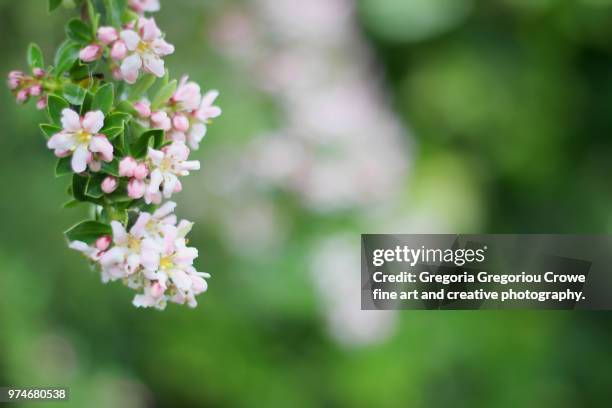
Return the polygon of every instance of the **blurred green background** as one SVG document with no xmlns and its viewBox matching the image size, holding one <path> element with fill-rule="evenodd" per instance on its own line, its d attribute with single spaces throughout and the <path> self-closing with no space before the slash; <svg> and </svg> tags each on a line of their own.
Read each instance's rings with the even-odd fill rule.
<svg viewBox="0 0 612 408">
<path fill-rule="evenodd" d="M 0 181 L 0 385 L 71 387 L 71 401 L 54 406 L 111 407 L 373 407 L 602 407 L 610 405 L 612 320 L 606 312 L 363 312 L 359 310 L 359 233 L 371 232 L 554 233 L 610 233 L 612 223 L 612 0 L 397 0 L 229 1 L 165 0 L 156 19 L 178 51 L 166 61 L 174 76 L 186 71 L 205 88 L 219 88 L 224 115 L 211 128 L 197 156 L 203 163 L 202 171 L 186 180 L 177 213 L 196 222 L 191 241 L 200 251 L 197 267 L 214 275 L 196 310 L 171 305 L 164 312 L 132 308 L 130 291 L 119 284 L 102 285 L 81 256 L 67 248 L 61 233 L 86 213 L 86 209 L 62 210 L 66 180 L 53 178 L 54 159 L 37 128 L 42 116 L 31 104 L 19 108 L 6 88 L 1 92 Z M 49 61 L 63 34 L 62 26 L 72 13 L 67 10 L 48 16 L 43 0 L 0 0 L 1 73 L 25 68 L 25 50 L 30 40 L 40 43 Z"/>
</svg>

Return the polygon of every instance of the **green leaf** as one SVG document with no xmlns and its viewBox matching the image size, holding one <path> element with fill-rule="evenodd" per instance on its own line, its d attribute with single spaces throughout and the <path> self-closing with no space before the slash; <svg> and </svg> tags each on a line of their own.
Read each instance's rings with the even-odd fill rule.
<svg viewBox="0 0 612 408">
<path fill-rule="evenodd" d="M 87 188 L 87 184 L 90 178 L 86 176 L 82 176 L 78 174 L 74 174 L 72 181 L 72 194 L 75 199 L 79 201 L 87 201 L 85 194 Z"/>
<path fill-rule="evenodd" d="M 167 103 L 172 96 L 176 90 L 177 86 L 177 80 L 172 80 L 166 85 L 161 88 L 157 93 L 153 99 L 151 106 L 151 108 L 153 111 L 157 110 Z"/>
<path fill-rule="evenodd" d="M 63 91 L 63 96 L 70 104 L 80 106 L 82 105 L 84 100 L 87 93 L 87 90 L 75 84 L 69 83 L 64 86 Z"/>
<path fill-rule="evenodd" d="M 116 5 L 119 11 L 122 12 L 126 10 L 128 5 L 128 1 L 126 0 L 115 0 Z"/>
<path fill-rule="evenodd" d="M 55 172 L 55 176 L 60 177 L 68 174 L 72 174 L 73 172 L 71 165 L 71 156 L 67 157 L 59 158 L 56 164 Z"/>
<path fill-rule="evenodd" d="M 80 82 L 80 81 L 85 79 L 89 79 L 91 75 L 90 70 L 90 66 L 79 62 L 79 63 L 74 66 L 70 71 L 70 77 L 73 81 L 74 82 Z"/>
<path fill-rule="evenodd" d="M 55 75 L 59 76 L 71 68 L 78 59 L 78 55 L 80 50 L 80 45 L 70 40 L 66 40 L 58 49 L 55 57 Z"/>
<path fill-rule="evenodd" d="M 91 108 L 93 101 L 93 97 L 94 97 L 92 93 L 88 91 L 86 91 L 86 93 L 85 97 L 81 106 L 80 115 L 84 115 L 91 110 L 93 110 Z"/>
<path fill-rule="evenodd" d="M 124 123 L 129 120 L 131 116 L 129 114 L 121 112 L 114 112 L 105 117 L 105 121 L 103 129 L 115 127 L 123 127 Z"/>
<path fill-rule="evenodd" d="M 80 203 L 79 201 L 71 199 L 63 204 L 62 207 L 66 209 L 74 208 L 75 207 L 79 205 Z"/>
<path fill-rule="evenodd" d="M 49 12 L 51 12 L 58 8 L 62 3 L 62 0 L 49 0 L 48 7 Z"/>
<path fill-rule="evenodd" d="M 74 41 L 81 44 L 88 44 L 93 41 L 92 30 L 91 26 L 86 23 L 80 19 L 76 18 L 72 18 L 66 25 L 66 29 L 65 30 L 68 37 L 69 38 Z"/>
<path fill-rule="evenodd" d="M 99 25 L 100 15 L 99 13 L 96 13 L 94 4 L 93 4 L 92 0 L 87 0 L 87 6 L 88 14 L 92 22 L 91 28 L 92 36 L 95 37 L 98 30 Z"/>
<path fill-rule="evenodd" d="M 95 95 L 92 103 L 91 110 L 100 110 L 106 115 L 109 113 L 113 105 L 114 97 L 114 89 L 112 84 L 109 83 L 99 88 Z"/>
<path fill-rule="evenodd" d="M 62 110 L 69 107 L 69 104 L 62 98 L 56 95 L 48 95 L 48 107 L 47 109 L 49 117 L 54 124 L 58 126 L 62 126 L 61 125 Z"/>
<path fill-rule="evenodd" d="M 27 58 L 28 64 L 31 69 L 38 68 L 43 69 L 45 68 L 43 55 L 41 50 L 39 46 L 35 43 L 31 43 L 28 48 L 27 53 Z"/>
<path fill-rule="evenodd" d="M 107 25 L 111 25 L 117 27 L 121 26 L 121 17 L 125 8 L 121 8 L 126 4 L 122 1 L 114 0 L 104 0 L 104 4 L 106 11 L 106 16 L 107 22 L 106 20 Z"/>
<path fill-rule="evenodd" d="M 94 175 L 96 176 L 92 176 L 87 184 L 85 194 L 86 196 L 98 199 L 99 198 L 103 197 L 105 193 L 101 190 L 101 184 L 104 179 L 107 175 L 99 174 Z"/>
<path fill-rule="evenodd" d="M 125 122 L 130 119 L 130 115 L 120 112 L 115 112 L 105 117 L 105 121 L 104 126 L 99 133 L 106 135 L 108 139 L 113 139 L 119 135 L 124 131 L 125 126 Z"/>
<path fill-rule="evenodd" d="M 130 9 L 126 9 L 123 13 L 121 19 L 123 24 L 125 25 L 141 17 L 136 13 Z"/>
<path fill-rule="evenodd" d="M 129 100 L 135 102 L 141 99 L 147 91 L 155 82 L 157 78 L 151 74 L 146 74 L 141 76 L 137 81 L 132 88 L 129 96 Z"/>
<path fill-rule="evenodd" d="M 126 225 L 128 221 L 128 214 L 126 210 L 122 209 L 118 209 L 111 207 L 106 207 L 101 213 L 101 219 L 106 221 L 110 223 L 112 221 L 118 221 L 124 225 Z"/>
<path fill-rule="evenodd" d="M 117 177 L 119 177 L 119 162 L 116 158 L 112 161 L 108 163 L 106 162 L 102 162 L 102 165 L 101 172 Z"/>
<path fill-rule="evenodd" d="M 108 128 L 103 131 L 99 132 L 104 135 L 110 140 L 111 140 L 115 138 L 121 134 L 124 130 L 124 129 L 123 125 L 122 127 L 116 127 Z"/>
<path fill-rule="evenodd" d="M 100 237 L 106 235 L 112 235 L 112 229 L 109 225 L 96 221 L 84 221 L 70 228 L 69 230 L 65 231 L 65 235 L 70 242 L 75 241 L 81 241 L 90 244 L 96 241 Z"/>
<path fill-rule="evenodd" d="M 118 112 L 129 114 L 133 116 L 137 116 L 138 112 L 130 101 L 125 100 L 118 103 L 115 108 L 115 111 Z"/>
<path fill-rule="evenodd" d="M 47 139 L 60 132 L 63 129 L 59 126 L 58 126 L 51 124 L 40 124 L 39 126 L 41 130 Z"/>
<path fill-rule="evenodd" d="M 138 159 L 143 158 L 147 153 L 148 147 L 152 147 L 155 148 L 163 143 L 163 138 L 164 134 L 163 130 L 159 129 L 152 129 L 144 132 L 134 143 L 131 147 L 131 151 L 133 156 Z"/>
</svg>

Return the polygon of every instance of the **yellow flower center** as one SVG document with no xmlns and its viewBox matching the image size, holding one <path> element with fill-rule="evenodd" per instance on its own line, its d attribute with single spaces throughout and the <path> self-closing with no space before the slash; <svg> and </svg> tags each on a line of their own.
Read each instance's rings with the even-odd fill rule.
<svg viewBox="0 0 612 408">
<path fill-rule="evenodd" d="M 128 246 L 131 250 L 135 251 L 139 251 L 140 249 L 141 243 L 140 239 L 131 235 L 129 235 L 128 240 Z"/>
<path fill-rule="evenodd" d="M 159 166 L 162 171 L 167 171 L 171 170 L 172 166 L 172 162 L 170 159 L 166 158 L 164 158 Z"/>
<path fill-rule="evenodd" d="M 161 269 L 168 269 L 173 266 L 173 264 L 171 256 L 165 256 L 160 259 L 160 263 L 159 264 Z"/>
<path fill-rule="evenodd" d="M 149 48 L 148 44 L 142 41 L 140 41 L 137 47 L 137 51 L 141 53 L 144 53 Z"/>
<path fill-rule="evenodd" d="M 79 130 L 76 134 L 76 138 L 78 143 L 81 144 L 88 144 L 90 141 L 92 136 L 91 134 L 86 132 L 83 130 Z"/>
</svg>

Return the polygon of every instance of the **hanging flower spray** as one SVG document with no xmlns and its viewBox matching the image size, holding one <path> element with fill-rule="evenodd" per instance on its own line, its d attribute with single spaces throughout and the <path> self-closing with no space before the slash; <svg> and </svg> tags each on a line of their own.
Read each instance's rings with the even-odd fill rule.
<svg viewBox="0 0 612 408">
<path fill-rule="evenodd" d="M 34 98 L 38 108 L 47 112 L 48 122 L 39 125 L 57 159 L 55 175 L 71 177 L 67 207 L 85 203 L 92 206 L 92 219 L 82 221 L 65 232 L 70 248 L 81 252 L 100 271 L 103 282 L 119 280 L 137 292 L 132 303 L 136 306 L 164 309 L 168 301 L 196 307 L 196 295 L 206 291 L 208 274 L 197 271 L 193 265 L 198 250 L 188 246 L 187 235 L 192 227 L 192 222 L 177 219 L 174 213 L 176 205 L 170 198 L 182 190 L 181 179 L 200 168 L 199 161 L 190 159 L 191 152 L 198 149 L 212 119 L 220 116 L 222 110 L 213 104 L 219 93 L 214 90 L 202 94 L 200 87 L 185 76 L 179 81 L 170 79 L 162 58 L 173 53 L 174 49 L 148 13 L 160 10 L 159 0 L 74 0 L 81 9 L 81 18 L 73 18 L 66 25 L 67 39 L 56 52 L 53 66 L 45 66 L 42 52 L 36 44 L 30 44 L 27 55 L 30 72 L 13 71 L 8 74 L 8 85 L 19 104 Z M 50 12 L 62 5 L 62 0 L 49 0 Z"/>
</svg>

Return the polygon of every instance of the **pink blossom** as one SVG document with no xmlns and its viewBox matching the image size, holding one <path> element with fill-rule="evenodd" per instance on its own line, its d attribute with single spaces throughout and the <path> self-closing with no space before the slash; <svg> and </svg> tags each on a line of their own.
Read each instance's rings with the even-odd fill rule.
<svg viewBox="0 0 612 408">
<path fill-rule="evenodd" d="M 145 100 L 134 103 L 134 107 L 138 113 L 141 118 L 146 118 L 150 116 L 151 116 L 151 111 L 150 104 L 148 101 Z"/>
<path fill-rule="evenodd" d="M 162 34 L 153 19 L 140 18 L 138 21 L 138 30 L 127 29 L 122 31 L 120 35 L 126 46 L 129 52 L 129 56 L 122 61 L 121 68 L 121 72 L 124 80 L 131 84 L 135 83 L 139 75 L 141 69 L 145 72 L 150 73 L 158 77 L 163 77 L 165 69 L 162 57 L 174 53 L 174 46 L 168 43 L 162 38 Z"/>
<path fill-rule="evenodd" d="M 107 45 L 109 45 L 118 40 L 118 34 L 117 30 L 113 27 L 109 26 L 103 26 L 98 29 L 97 35 L 99 40 L 103 43 Z"/>
<path fill-rule="evenodd" d="M 87 63 L 92 62 L 98 59 L 102 56 L 103 48 L 98 44 L 91 44 L 82 49 L 79 54 L 79 57 L 82 61 Z"/>
<path fill-rule="evenodd" d="M 92 111 L 81 117 L 73 110 L 67 108 L 62 111 L 61 123 L 62 121 L 63 130 L 50 138 L 47 144 L 49 148 L 54 150 L 55 154 L 59 157 L 64 157 L 72 154 L 71 166 L 74 172 L 79 173 L 85 171 L 87 164 L 93 161 L 98 157 L 107 163 L 113 160 L 113 147 L 105 135 L 98 133 L 103 126 L 104 122 L 104 114 L 100 111 Z"/>
<path fill-rule="evenodd" d="M 47 98 L 46 96 L 39 99 L 36 105 L 37 109 L 42 110 L 46 108 L 48 103 Z"/>
<path fill-rule="evenodd" d="M 116 81 L 120 81 L 124 79 L 123 78 L 121 71 L 119 67 L 117 67 L 112 70 L 112 73 L 113 77 Z"/>
<path fill-rule="evenodd" d="M 210 120 L 220 116 L 222 113 L 221 109 L 217 106 L 212 105 L 220 94 L 217 90 L 211 90 L 204 95 L 202 99 L 201 103 L 196 113 L 197 119 L 207 124 Z"/>
<path fill-rule="evenodd" d="M 32 96 L 40 96 L 42 93 L 42 86 L 37 84 L 38 85 L 35 85 L 30 88 L 29 89 L 29 94 Z"/>
<path fill-rule="evenodd" d="M 160 10 L 160 4 L 159 0 L 129 0 L 128 4 L 130 8 L 136 12 L 142 15 L 146 12 L 156 12 Z"/>
<path fill-rule="evenodd" d="M 96 241 L 95 245 L 98 250 L 104 252 L 102 251 L 106 251 L 109 247 L 112 241 L 112 240 L 111 236 L 107 235 L 106 235 L 99 237 Z"/>
<path fill-rule="evenodd" d="M 186 116 L 178 114 L 174 116 L 172 120 L 173 126 L 177 131 L 182 132 L 186 132 L 189 128 L 190 124 L 189 121 Z"/>
<path fill-rule="evenodd" d="M 16 98 L 17 103 L 22 104 L 26 102 L 29 98 L 29 94 L 27 89 L 26 91 L 25 89 L 18 92 Z"/>
<path fill-rule="evenodd" d="M 148 175 L 148 169 L 145 163 L 139 163 L 134 170 L 133 175 L 136 179 L 140 180 L 144 180 Z"/>
<path fill-rule="evenodd" d="M 190 112 L 198 109 L 202 99 L 200 91 L 200 87 L 197 83 L 188 81 L 188 76 L 186 75 L 182 77 L 178 87 L 171 99 L 172 103 L 177 105 L 177 110 L 185 112 Z"/>
<path fill-rule="evenodd" d="M 164 293 L 166 289 L 165 283 L 163 286 L 158 280 L 151 285 L 151 295 L 156 298 L 157 298 L 161 297 Z"/>
<path fill-rule="evenodd" d="M 119 40 L 121 41 L 116 41 L 112 47 L 110 54 L 111 58 L 114 60 L 121 60 L 125 58 L 127 54 L 127 49 L 126 45 L 123 41 Z"/>
<path fill-rule="evenodd" d="M 21 86 L 21 84 L 25 77 L 25 74 L 21 71 L 11 71 L 8 76 L 8 85 L 10 90 L 15 90 Z"/>
<path fill-rule="evenodd" d="M 169 118 L 167 113 L 163 111 L 159 111 L 157 112 L 156 112 L 151 115 L 151 119 L 152 125 L 156 128 L 166 131 L 170 130 L 172 126 L 170 118 Z"/>
<path fill-rule="evenodd" d="M 193 121 L 188 132 L 184 134 L 179 133 L 173 136 L 173 140 L 183 140 L 187 142 L 190 148 L 197 150 L 201 141 L 207 132 L 207 126 L 213 118 L 220 116 L 222 112 L 218 106 L 212 105 L 220 93 L 216 89 L 208 92 L 203 96 L 200 104 L 196 111 L 193 114 Z"/>
<path fill-rule="evenodd" d="M 134 172 L 138 164 L 136 160 L 133 158 L 128 156 L 121 160 L 119 164 L 119 175 L 123 177 L 132 177 L 134 176 Z"/>
<path fill-rule="evenodd" d="M 137 178 L 132 178 L 129 182 L 127 188 L 128 196 L 131 198 L 135 199 L 139 199 L 143 197 L 145 193 L 145 185 L 144 181 L 136 179 Z"/>
<path fill-rule="evenodd" d="M 101 188 L 104 193 L 109 194 L 113 192 L 117 189 L 118 185 L 117 179 L 111 176 L 107 176 L 103 181 L 101 185 Z"/>
<path fill-rule="evenodd" d="M 165 198 L 170 198 L 177 188 L 178 176 L 188 176 L 192 170 L 198 170 L 200 167 L 200 161 L 188 161 L 189 149 L 183 142 L 174 142 L 160 150 L 149 148 L 147 156 L 151 170 L 150 179 L 147 185 L 147 190 L 145 194 L 145 201 L 148 203 L 161 200 L 160 190 Z M 183 187 L 178 187 L 179 191 Z"/>
<path fill-rule="evenodd" d="M 46 74 L 44 70 L 40 68 L 36 67 L 38 68 L 33 68 L 32 73 L 33 71 L 34 76 L 39 79 L 45 76 Z"/>
</svg>

